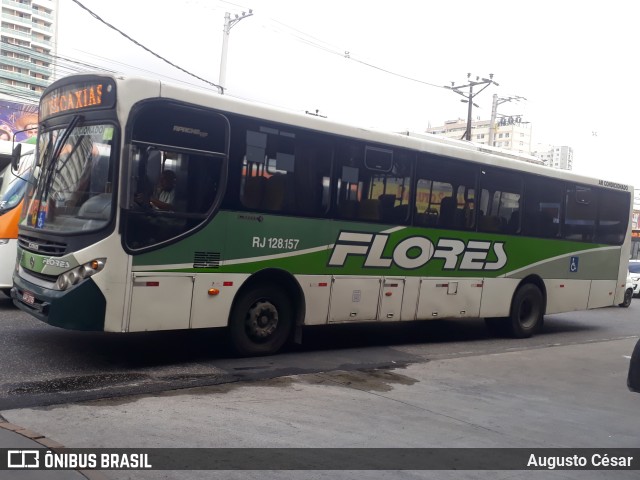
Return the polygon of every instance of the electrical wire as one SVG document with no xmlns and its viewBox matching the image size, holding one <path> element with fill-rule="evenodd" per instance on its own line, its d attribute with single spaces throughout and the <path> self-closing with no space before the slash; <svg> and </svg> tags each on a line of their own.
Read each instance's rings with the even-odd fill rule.
<svg viewBox="0 0 640 480">
<path fill-rule="evenodd" d="M 407 80 L 425 85 L 445 89 L 448 87 L 418 79 L 402 74 L 390 70 L 360 59 L 348 50 L 342 49 L 334 45 L 330 44 L 277 20 L 271 18 L 265 17 L 269 21 L 290 30 L 292 32 L 287 32 L 281 29 L 274 31 L 287 34 L 293 37 L 299 41 L 313 47 L 335 55 L 340 56 L 373 69 Z"/>
<path fill-rule="evenodd" d="M 183 72 L 201 81 L 219 89 L 221 91 L 223 91 L 223 87 L 196 75 L 179 66 L 158 54 L 151 50 L 111 24 L 107 22 L 80 2 L 77 0 L 71 0 L 76 4 L 102 23 L 120 34 L 135 44 L 156 57 L 161 60 Z"/>
<path fill-rule="evenodd" d="M 446 87 L 401 74 L 360 59 L 353 55 L 347 50 L 341 49 L 277 20 L 265 17 L 270 21 L 295 33 L 287 33 L 299 41 L 313 47 L 335 55 L 343 57 L 373 69 L 407 80 L 429 86 L 446 89 Z M 118 32 L 126 38 L 158 58 L 193 77 L 210 85 L 222 90 L 222 87 L 212 82 L 206 80 L 176 65 L 138 42 L 122 31 L 107 22 L 81 3 L 79 0 L 71 0 L 95 18 L 110 28 Z M 242 6 L 231 2 L 226 1 L 226 3 L 242 8 Z"/>
<path fill-rule="evenodd" d="M 277 20 L 267 17 L 261 17 L 272 25 L 263 25 L 271 28 L 274 32 L 291 36 L 297 41 L 330 54 L 342 57 L 378 71 L 407 80 L 429 86 L 446 89 L 447 87 L 422 80 L 389 70 L 359 58 L 348 51 L 317 38 Z M 121 73 L 121 70 L 107 68 L 69 57 L 49 54 L 39 54 L 28 48 L 9 43 L 13 49 L 24 49 L 25 54 L 43 61 L 52 61 L 55 71 L 70 74 L 91 71 L 105 71 L 111 73 Z M 71 0 L 100 22 L 119 33 L 132 42 L 163 61 L 185 73 L 220 90 L 223 88 L 188 71 L 157 54 L 99 16 L 77 0 Z M 89 54 L 99 58 L 102 62 L 106 61 L 132 69 L 136 69 L 148 73 L 158 75 L 157 73 L 100 56 Z M 171 80 L 192 86 L 201 87 L 192 83 L 165 75 L 159 75 Z M 242 8 L 242 6 L 229 1 L 219 0 L 217 1 Z"/>
</svg>

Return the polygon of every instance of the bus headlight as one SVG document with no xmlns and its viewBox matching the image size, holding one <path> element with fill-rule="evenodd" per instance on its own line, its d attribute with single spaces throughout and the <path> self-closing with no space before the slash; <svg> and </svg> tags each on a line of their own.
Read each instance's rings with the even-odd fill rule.
<svg viewBox="0 0 640 480">
<path fill-rule="evenodd" d="M 56 282 L 56 289 L 63 291 L 85 279 L 90 277 L 103 269 L 107 259 L 101 259 L 96 259 L 79 266 L 60 275 Z"/>
</svg>

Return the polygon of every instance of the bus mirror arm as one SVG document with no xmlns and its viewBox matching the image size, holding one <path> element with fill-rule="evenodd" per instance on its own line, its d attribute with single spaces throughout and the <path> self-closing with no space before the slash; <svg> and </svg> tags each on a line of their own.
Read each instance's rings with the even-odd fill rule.
<svg viewBox="0 0 640 480">
<path fill-rule="evenodd" d="M 21 154 L 22 145 L 19 142 L 14 148 L 12 153 L 11 166 L 13 172 L 17 172 L 19 165 Z"/>
</svg>

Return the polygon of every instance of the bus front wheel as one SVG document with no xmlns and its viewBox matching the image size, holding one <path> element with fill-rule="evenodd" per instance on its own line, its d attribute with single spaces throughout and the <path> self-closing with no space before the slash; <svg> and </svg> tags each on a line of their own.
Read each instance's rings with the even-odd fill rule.
<svg viewBox="0 0 640 480">
<path fill-rule="evenodd" d="M 290 335 L 292 324 L 292 307 L 287 297 L 280 289 L 265 285 L 258 285 L 245 291 L 237 301 L 234 307 L 230 318 L 229 329 L 231 344 L 235 352 L 242 356 L 254 356 L 275 354 L 284 344 Z"/>
<path fill-rule="evenodd" d="M 527 338 L 538 332 L 542 329 L 544 318 L 544 303 L 543 294 L 537 286 L 529 283 L 522 286 L 517 290 L 512 300 L 510 315 L 508 319 L 509 333 L 516 338 Z"/>
</svg>

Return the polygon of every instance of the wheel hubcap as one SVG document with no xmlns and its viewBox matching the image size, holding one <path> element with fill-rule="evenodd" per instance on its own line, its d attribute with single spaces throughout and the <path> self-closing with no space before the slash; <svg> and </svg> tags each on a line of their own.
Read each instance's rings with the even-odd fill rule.
<svg viewBox="0 0 640 480">
<path fill-rule="evenodd" d="M 264 340 L 273 335 L 277 328 L 278 324 L 278 312 L 276 307 L 271 303 L 264 300 L 260 300 L 253 305 L 248 312 L 246 322 L 246 327 L 248 335 L 255 339 Z"/>
<path fill-rule="evenodd" d="M 523 301 L 520 307 L 519 312 L 519 320 L 522 327 L 527 328 L 534 326 L 537 318 L 537 310 L 529 299 Z"/>
</svg>

